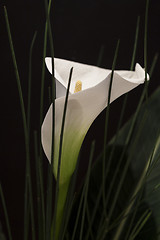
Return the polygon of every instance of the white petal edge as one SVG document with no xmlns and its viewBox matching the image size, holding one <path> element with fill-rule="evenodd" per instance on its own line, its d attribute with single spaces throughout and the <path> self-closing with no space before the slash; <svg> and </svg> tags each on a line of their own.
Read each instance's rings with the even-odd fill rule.
<svg viewBox="0 0 160 240">
<path fill-rule="evenodd" d="M 105 79 L 109 74 L 112 70 L 100 68 L 98 67 L 80 63 L 62 59 L 55 58 L 54 60 L 55 72 L 55 78 L 66 88 L 67 88 L 67 84 L 69 72 L 72 66 L 74 70 L 72 76 L 72 80 L 70 89 L 70 93 L 74 94 L 74 90 L 75 84 L 78 80 L 82 81 L 82 90 L 84 90 L 95 86 Z M 122 77 L 126 80 L 132 82 L 137 83 L 138 79 L 140 83 L 142 83 L 144 79 L 145 73 L 143 69 L 138 63 L 137 63 L 134 71 L 115 70 L 115 73 L 119 74 Z M 50 57 L 46 57 L 45 59 L 46 65 L 50 73 L 52 73 L 52 61 Z M 149 79 L 149 76 L 146 77 Z"/>
</svg>

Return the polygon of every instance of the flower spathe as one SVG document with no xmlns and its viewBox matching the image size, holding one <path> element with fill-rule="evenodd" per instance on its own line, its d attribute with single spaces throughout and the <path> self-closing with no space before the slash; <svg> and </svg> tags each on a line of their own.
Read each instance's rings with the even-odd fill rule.
<svg viewBox="0 0 160 240">
<path fill-rule="evenodd" d="M 109 89 L 111 74 L 111 70 L 104 69 L 97 67 L 61 59 L 55 58 L 54 61 L 55 68 L 56 88 L 55 113 L 55 139 L 54 148 L 53 171 L 56 179 L 57 175 L 60 136 L 64 106 L 66 90 L 68 82 L 69 72 L 72 66 L 73 67 L 73 71 L 68 102 L 66 115 L 61 158 L 60 179 L 60 184 L 64 184 L 69 181 L 74 171 L 81 146 L 87 132 L 92 123 L 95 119 L 103 110 L 107 106 Z M 136 87 L 140 84 L 143 84 L 145 80 L 145 73 L 143 68 L 138 64 L 136 64 L 135 71 L 114 71 L 110 103 L 112 102 L 120 96 L 128 92 Z M 51 161 L 52 130 L 52 106 L 50 106 L 42 125 L 42 145 L 45 153 L 49 161 Z M 82 81 L 82 89 L 80 92 L 74 93 L 75 86 L 77 81 Z M 46 58 L 46 64 L 51 74 L 52 64 L 51 58 Z"/>
<path fill-rule="evenodd" d="M 70 180 L 75 168 L 81 146 L 85 136 L 90 126 L 95 119 L 108 104 L 108 97 L 111 75 L 111 70 L 104 69 L 70 61 L 55 58 L 54 61 L 56 85 L 55 116 L 55 128 L 54 145 L 53 168 L 55 178 L 57 178 L 57 173 L 59 154 L 60 137 L 66 92 L 70 70 L 73 66 L 73 71 L 67 107 L 64 130 L 61 159 L 59 186 L 57 208 L 56 215 L 55 240 L 57 240 L 60 232 L 61 223 Z M 139 64 L 136 64 L 135 71 L 115 71 L 113 77 L 110 103 L 120 96 L 136 87 L 140 84 L 144 83 L 145 79 L 145 73 Z M 51 105 L 45 117 L 41 130 L 42 144 L 44 151 L 49 161 L 51 162 L 52 130 L 52 105 Z M 52 62 L 51 58 L 46 58 L 46 64 L 48 69 L 52 74 Z"/>
</svg>

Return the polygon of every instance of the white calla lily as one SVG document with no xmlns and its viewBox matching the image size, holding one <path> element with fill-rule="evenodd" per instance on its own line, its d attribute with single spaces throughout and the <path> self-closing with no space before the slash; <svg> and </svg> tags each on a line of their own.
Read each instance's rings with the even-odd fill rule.
<svg viewBox="0 0 160 240">
<path fill-rule="evenodd" d="M 63 139 L 63 143 L 61 159 L 60 184 L 66 183 L 70 178 L 75 168 L 78 156 L 82 143 L 87 132 L 92 123 L 95 119 L 103 110 L 107 106 L 109 89 L 111 74 L 111 70 L 104 69 L 97 67 L 74 62 L 56 58 L 54 59 L 55 69 L 56 87 L 55 114 L 55 141 L 53 170 L 56 179 L 57 175 L 57 171 L 59 150 L 59 144 L 63 113 L 67 83 L 70 69 L 73 67 L 73 71 L 67 109 Z M 144 83 L 145 79 L 145 70 L 138 64 L 136 64 L 135 71 L 114 71 L 110 103 L 112 102 L 120 96 L 128 92 L 136 87 L 140 84 Z M 52 130 L 52 106 L 50 106 L 43 123 L 42 128 L 42 143 L 44 151 L 49 161 L 51 161 Z M 82 91 L 74 93 L 76 82 L 80 80 L 82 83 Z M 51 74 L 52 64 L 51 58 L 46 58 L 46 65 Z"/>
<path fill-rule="evenodd" d="M 92 123 L 95 119 L 103 110 L 107 106 L 109 89 L 111 76 L 111 70 L 104 69 L 70 61 L 54 58 L 56 85 L 55 116 L 54 156 L 53 163 L 53 171 L 56 179 L 57 177 L 57 173 L 59 154 L 60 137 L 66 92 L 70 70 L 73 66 L 73 71 L 70 89 L 70 94 L 68 100 L 64 129 L 61 160 L 59 184 L 58 201 L 56 215 L 55 238 L 57 240 L 59 235 L 66 198 L 70 179 L 74 171 L 82 143 L 87 132 Z M 115 71 L 113 77 L 110 103 L 120 96 L 136 87 L 140 84 L 144 83 L 145 79 L 145 73 L 139 64 L 136 64 L 135 71 Z M 42 143 L 44 151 L 49 161 L 51 162 L 52 130 L 52 105 L 51 105 L 45 117 L 42 127 Z M 46 64 L 48 69 L 52 74 L 52 62 L 51 58 L 46 58 Z"/>
</svg>

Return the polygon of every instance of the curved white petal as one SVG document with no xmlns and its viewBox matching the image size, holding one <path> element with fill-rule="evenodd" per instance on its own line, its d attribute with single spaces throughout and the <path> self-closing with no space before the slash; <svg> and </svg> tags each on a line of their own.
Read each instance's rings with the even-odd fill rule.
<svg viewBox="0 0 160 240">
<path fill-rule="evenodd" d="M 55 73 L 55 77 L 66 89 L 67 87 L 68 75 L 68 71 L 73 67 L 74 70 L 72 76 L 72 80 L 70 89 L 70 93 L 73 94 L 74 92 L 75 84 L 79 79 L 82 83 L 82 90 L 86 90 L 87 89 L 95 86 L 106 78 L 111 72 L 111 70 L 97 67 L 85 64 L 75 62 L 56 58 L 54 60 Z M 137 83 L 138 80 L 140 82 L 138 83 L 143 83 L 145 74 L 144 75 L 144 71 L 139 64 L 136 64 L 136 66 L 135 71 L 126 71 L 120 70 L 114 71 L 119 75 L 126 80 L 130 82 Z M 52 60 L 50 57 L 46 57 L 48 58 L 45 58 L 46 65 L 50 73 L 52 73 Z"/>
<path fill-rule="evenodd" d="M 80 148 L 84 138 L 90 126 L 94 120 L 107 105 L 108 99 L 108 95 L 111 73 L 109 70 L 105 70 L 108 75 L 101 81 L 97 80 L 98 84 L 75 94 L 70 95 L 68 101 L 66 117 L 61 161 L 61 171 L 60 182 L 63 183 L 67 181 L 71 176 L 75 168 L 76 163 Z M 145 76 L 144 70 L 137 63 L 135 72 L 127 71 L 118 71 L 114 72 L 111 97 L 110 103 L 123 94 L 131 90 L 140 84 L 144 82 Z M 59 143 L 62 120 L 65 97 L 62 97 L 55 100 L 55 135 L 54 170 L 55 178 L 57 174 L 57 169 L 59 149 Z M 51 156 L 52 130 L 52 106 L 50 106 L 43 123 L 42 128 L 42 144 L 46 155 L 50 162 Z M 62 62 L 66 63 L 63 71 L 61 76 L 68 78 L 69 72 L 71 66 L 69 61 L 61 60 L 55 60 L 59 63 L 54 65 L 58 67 L 57 71 L 63 66 Z M 88 66 L 87 67 L 83 64 L 86 69 L 89 67 L 91 74 L 91 80 L 93 76 L 92 73 L 95 72 L 95 68 L 99 72 L 101 77 L 103 78 L 104 70 L 96 67 Z M 79 63 L 74 63 L 74 71 L 76 71 L 79 66 Z M 79 77 L 83 77 L 85 75 L 84 71 L 79 71 Z M 88 75 L 89 81 L 90 81 L 89 73 Z M 82 67 L 80 63 L 80 69 Z M 67 66 L 69 68 L 66 70 Z"/>
</svg>

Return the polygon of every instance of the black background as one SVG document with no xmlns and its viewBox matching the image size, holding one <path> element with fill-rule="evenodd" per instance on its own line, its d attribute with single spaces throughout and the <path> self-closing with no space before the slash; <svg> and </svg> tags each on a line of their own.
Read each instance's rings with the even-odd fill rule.
<svg viewBox="0 0 160 240">
<path fill-rule="evenodd" d="M 4 18 L 3 8 L 4 4 L 7 8 L 13 40 L 24 96 L 25 106 L 27 101 L 27 91 L 29 51 L 31 42 L 35 31 L 37 31 L 37 36 L 33 52 L 32 95 L 31 117 L 32 121 L 31 130 L 37 129 L 39 122 L 39 102 L 43 47 L 43 41 L 45 22 L 45 13 L 43 0 L 17 0 L 13 1 L 4 1 L 0 11 L 0 52 L 1 56 L 0 75 L 1 132 L 0 159 L 0 178 L 4 191 L 13 233 L 14 239 L 22 239 L 24 186 L 24 180 L 25 158 L 23 128 L 17 87 Z M 136 62 L 139 62 L 143 67 L 144 31 L 145 0 L 75 0 L 55 0 L 51 10 L 51 21 L 53 33 L 55 56 L 61 58 L 78 61 L 84 63 L 96 65 L 101 46 L 105 47 L 101 67 L 107 68 L 111 68 L 117 40 L 120 39 L 120 47 L 116 69 L 130 69 L 137 17 L 141 16 L 140 27 L 140 31 L 136 58 Z M 149 10 L 148 35 L 148 67 L 150 67 L 155 54 L 160 51 L 160 2 L 157 0 L 151 0 Z M 95 138 L 97 142 L 96 149 L 96 156 L 102 148 L 103 143 L 104 121 L 104 111 L 93 124 L 86 137 L 82 150 L 82 161 L 80 165 L 80 177 L 84 174 L 91 140 Z M 122 104 L 123 98 L 112 104 L 110 118 L 109 139 L 114 134 L 117 124 Z M 124 122 L 129 118 L 134 111 L 143 87 L 139 87 L 130 94 Z M 151 93 L 156 89 L 159 84 L 160 68 L 159 69 L 159 58 L 152 79 L 149 92 Z M 48 107 L 47 88 L 50 84 L 50 80 L 48 72 L 46 72 L 46 84 L 44 113 Z M 1 210 L 0 215 L 0 221 L 3 223 L 4 216 Z M 50 49 L 47 47 L 47 55 L 50 56 Z M 46 169 L 47 163 L 45 159 L 44 166 Z"/>
</svg>

